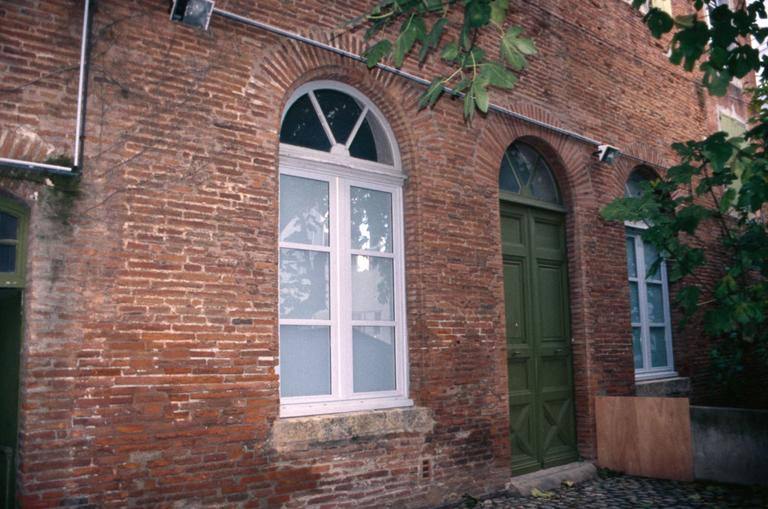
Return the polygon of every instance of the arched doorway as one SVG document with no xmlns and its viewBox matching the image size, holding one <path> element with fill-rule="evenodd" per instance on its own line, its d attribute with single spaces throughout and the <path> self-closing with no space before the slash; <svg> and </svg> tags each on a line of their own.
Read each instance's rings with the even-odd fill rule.
<svg viewBox="0 0 768 509">
<path fill-rule="evenodd" d="M 577 459 L 568 290 L 565 215 L 556 181 L 545 159 L 532 145 L 518 141 L 508 147 L 501 164 L 499 182 L 505 307 L 512 471 L 514 475 L 567 463 Z"/>
</svg>

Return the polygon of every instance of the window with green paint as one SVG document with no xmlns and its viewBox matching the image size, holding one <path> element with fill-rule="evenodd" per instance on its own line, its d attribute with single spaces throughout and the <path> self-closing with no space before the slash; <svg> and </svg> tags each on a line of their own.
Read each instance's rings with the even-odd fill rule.
<svg viewBox="0 0 768 509">
<path fill-rule="evenodd" d="M 25 241 L 27 218 L 26 210 L 20 204 L 7 200 L 0 200 L 0 287 L 16 287 L 23 286 L 24 280 L 25 258 Z"/>
</svg>

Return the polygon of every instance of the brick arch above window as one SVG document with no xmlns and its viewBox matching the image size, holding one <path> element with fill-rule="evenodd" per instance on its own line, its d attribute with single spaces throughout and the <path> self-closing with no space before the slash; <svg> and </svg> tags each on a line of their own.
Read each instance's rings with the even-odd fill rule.
<svg viewBox="0 0 768 509">
<path fill-rule="evenodd" d="M 407 174 L 420 156 L 417 147 L 422 136 L 416 134 L 416 130 L 434 130 L 432 115 L 423 111 L 417 120 L 414 116 L 423 87 L 386 72 L 378 70 L 369 70 L 364 64 L 339 55 L 294 41 L 275 37 L 270 48 L 270 58 L 256 63 L 251 71 L 251 79 L 247 87 L 246 95 L 276 98 L 270 105 L 257 105 L 257 110 L 262 110 L 268 121 L 279 133 L 282 114 L 298 89 L 309 83 L 324 80 L 339 82 L 351 87 L 363 94 L 380 109 L 396 139 L 400 156 L 402 172 Z M 365 47 L 365 42 L 354 34 L 337 35 L 333 37 L 334 45 L 354 53 L 361 53 Z M 323 32 L 324 38 L 315 33 L 315 38 L 328 39 L 331 34 Z"/>
</svg>

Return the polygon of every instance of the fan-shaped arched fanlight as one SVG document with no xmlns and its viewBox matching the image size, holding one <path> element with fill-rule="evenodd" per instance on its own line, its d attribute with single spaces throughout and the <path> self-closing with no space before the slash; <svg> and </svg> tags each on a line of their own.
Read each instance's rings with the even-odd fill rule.
<svg viewBox="0 0 768 509">
<path fill-rule="evenodd" d="M 510 145 L 504 155 L 500 168 L 499 183 L 501 190 L 537 200 L 557 204 L 561 203 L 557 186 L 550 167 L 541 155 L 531 145 L 518 141 Z"/>
<path fill-rule="evenodd" d="M 644 183 L 654 180 L 654 177 L 649 172 L 642 169 L 635 169 L 630 175 L 625 183 L 625 196 L 635 198 L 642 196 L 643 192 Z"/>
<path fill-rule="evenodd" d="M 339 89 L 339 84 L 333 84 L 333 88 L 320 82 L 299 90 L 294 99 L 285 112 L 281 126 L 280 141 L 282 143 L 329 153 L 333 155 L 376 162 L 393 166 L 395 162 L 389 133 L 380 119 L 380 113 L 362 96 L 356 97 Z"/>
</svg>

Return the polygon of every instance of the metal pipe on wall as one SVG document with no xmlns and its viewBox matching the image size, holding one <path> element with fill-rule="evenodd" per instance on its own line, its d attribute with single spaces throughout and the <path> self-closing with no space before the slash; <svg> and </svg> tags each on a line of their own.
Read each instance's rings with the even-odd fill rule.
<svg viewBox="0 0 768 509">
<path fill-rule="evenodd" d="M 361 55 L 312 39 L 290 31 L 286 30 L 218 8 L 213 8 L 213 14 L 278 35 L 361 62 L 367 61 Z M 495 104 L 489 104 L 489 110 L 506 115 L 589 144 L 599 146 L 601 142 L 578 133 L 537 120 Z M 407 72 L 384 64 L 376 64 L 378 68 L 422 85 L 429 86 L 430 81 Z M 446 93 L 460 97 L 465 95 L 445 86 Z"/>
<path fill-rule="evenodd" d="M 88 50 L 90 30 L 90 8 L 91 0 L 84 0 L 84 14 L 81 41 L 80 62 L 76 122 L 76 127 L 74 147 L 74 170 L 80 170 L 82 163 L 82 155 L 84 140 L 84 136 L 83 132 L 84 128 L 86 103 L 85 98 L 87 87 Z"/>
<path fill-rule="evenodd" d="M 47 174 L 66 175 L 70 176 L 77 175 L 82 165 L 84 135 L 86 96 L 87 85 L 88 49 L 91 15 L 91 0 L 84 0 L 84 11 L 80 54 L 79 77 L 74 147 L 73 152 L 73 167 L 5 158 L 0 158 L 0 169 L 21 170 L 25 171 L 40 172 Z"/>
</svg>

